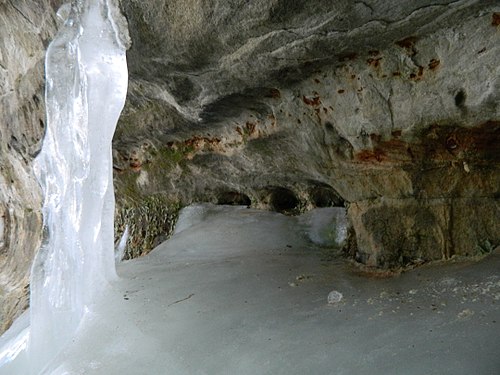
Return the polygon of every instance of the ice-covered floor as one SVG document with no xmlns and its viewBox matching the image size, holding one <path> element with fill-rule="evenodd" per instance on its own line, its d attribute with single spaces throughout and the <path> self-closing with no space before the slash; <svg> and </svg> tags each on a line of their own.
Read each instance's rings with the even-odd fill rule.
<svg viewBox="0 0 500 375">
<path fill-rule="evenodd" d="M 304 233 L 307 228 L 296 219 L 278 214 L 242 208 L 215 207 L 191 208 L 191 215 L 180 222 L 176 234 L 147 257 L 122 263 L 118 270 L 121 278 L 87 316 L 79 335 L 58 360 L 62 364 L 49 373 L 62 374 L 243 374 L 477 374 L 500 375 L 500 254 L 496 253 L 480 262 L 425 266 L 391 279 L 367 277 L 343 260 L 324 261 L 325 250 L 312 245 Z M 334 305 L 327 304 L 327 295 L 333 290 L 341 291 L 344 300 Z"/>
</svg>

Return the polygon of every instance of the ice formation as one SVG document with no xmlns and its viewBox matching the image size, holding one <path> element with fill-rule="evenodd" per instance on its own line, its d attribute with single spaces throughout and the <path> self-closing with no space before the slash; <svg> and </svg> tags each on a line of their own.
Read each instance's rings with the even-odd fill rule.
<svg viewBox="0 0 500 375">
<path fill-rule="evenodd" d="M 125 101 L 128 79 L 123 31 L 115 20 L 119 10 L 112 0 L 74 0 L 67 19 L 48 49 L 46 57 L 46 96 L 47 128 L 42 149 L 35 162 L 35 171 L 45 197 L 43 209 L 45 238 L 32 266 L 29 340 L 27 347 L 31 374 L 38 374 L 71 339 L 88 307 L 99 292 L 115 275 L 113 228 L 114 202 L 111 143 L 116 124 Z M 22 341 L 17 334 L 16 349 Z M 0 365 L 8 361 L 0 357 Z"/>
<path fill-rule="evenodd" d="M 299 218 L 299 222 L 305 227 L 307 235 L 311 241 L 317 245 L 331 247 L 339 249 L 343 247 L 347 239 L 349 224 L 347 217 L 347 213 L 345 207 L 328 207 L 326 208 L 317 208 L 303 215 Z"/>
</svg>

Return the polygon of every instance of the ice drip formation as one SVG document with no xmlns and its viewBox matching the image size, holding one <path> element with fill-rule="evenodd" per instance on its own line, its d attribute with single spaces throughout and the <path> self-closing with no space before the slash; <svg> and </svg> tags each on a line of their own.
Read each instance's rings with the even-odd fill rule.
<svg viewBox="0 0 500 375">
<path fill-rule="evenodd" d="M 95 297 L 116 276 L 113 249 L 114 192 L 113 187 L 111 142 L 118 119 L 125 102 L 128 80 L 126 59 L 127 31 L 116 4 L 111 0 L 75 0 L 61 8 L 60 15 L 66 19 L 49 47 L 46 56 L 46 100 L 47 128 L 42 149 L 35 162 L 35 172 L 43 191 L 44 241 L 35 259 L 31 274 L 30 327 L 11 344 L 11 349 L 0 349 L 0 373 L 18 357 L 24 357 L 29 364 L 23 373 L 42 374 L 43 369 L 73 337 L 81 320 Z"/>
</svg>

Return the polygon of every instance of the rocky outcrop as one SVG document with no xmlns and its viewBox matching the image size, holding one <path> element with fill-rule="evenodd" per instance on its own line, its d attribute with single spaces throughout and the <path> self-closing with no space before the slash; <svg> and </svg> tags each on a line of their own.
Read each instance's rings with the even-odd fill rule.
<svg viewBox="0 0 500 375">
<path fill-rule="evenodd" d="M 301 212 L 315 206 L 347 205 L 356 244 L 351 246 L 349 252 L 364 264 L 380 267 L 395 267 L 412 263 L 482 253 L 500 241 L 498 196 L 499 192 L 500 84 L 497 57 L 499 50 L 498 7 L 494 2 L 400 1 L 397 6 L 376 2 L 343 2 L 315 1 L 296 3 L 280 1 L 214 2 L 131 1 L 121 4 L 129 22 L 133 44 L 129 54 L 131 81 L 128 103 L 115 138 L 116 185 L 121 207 L 126 207 L 152 195 L 171 202 L 211 201 L 217 203 L 242 203 L 287 213 Z M 136 240 L 135 254 L 141 253 L 141 242 Z"/>
</svg>

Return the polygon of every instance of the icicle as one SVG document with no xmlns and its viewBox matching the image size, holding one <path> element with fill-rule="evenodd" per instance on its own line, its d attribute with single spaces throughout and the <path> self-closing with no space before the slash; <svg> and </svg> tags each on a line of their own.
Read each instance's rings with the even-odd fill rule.
<svg viewBox="0 0 500 375">
<path fill-rule="evenodd" d="M 41 184 L 45 197 L 43 209 L 45 240 L 33 264 L 31 283 L 31 308 L 29 354 L 32 373 L 38 373 L 71 340 L 88 306 L 104 286 L 115 277 L 113 231 L 114 199 L 112 176 L 111 142 L 118 118 L 125 101 L 128 80 L 124 40 L 112 15 L 117 15 L 116 5 L 107 0 L 77 0 L 72 3 L 69 15 L 63 26 L 49 47 L 46 58 L 46 86 L 47 130 L 41 152 L 35 162 L 35 172 Z"/>
</svg>

